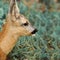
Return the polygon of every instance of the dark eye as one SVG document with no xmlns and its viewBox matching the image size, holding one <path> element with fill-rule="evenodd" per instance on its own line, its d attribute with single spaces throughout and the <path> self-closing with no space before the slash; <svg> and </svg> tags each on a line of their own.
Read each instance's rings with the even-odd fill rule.
<svg viewBox="0 0 60 60">
<path fill-rule="evenodd" d="M 27 26 L 28 26 L 28 23 L 25 23 L 22 25 Z"/>
</svg>

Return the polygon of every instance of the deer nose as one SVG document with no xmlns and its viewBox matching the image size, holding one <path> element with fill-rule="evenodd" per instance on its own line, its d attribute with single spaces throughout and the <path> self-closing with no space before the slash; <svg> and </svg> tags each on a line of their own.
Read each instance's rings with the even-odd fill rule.
<svg viewBox="0 0 60 60">
<path fill-rule="evenodd" d="M 34 28 L 33 32 L 30 33 L 33 34 L 34 34 L 39 30 L 35 29 Z"/>
</svg>

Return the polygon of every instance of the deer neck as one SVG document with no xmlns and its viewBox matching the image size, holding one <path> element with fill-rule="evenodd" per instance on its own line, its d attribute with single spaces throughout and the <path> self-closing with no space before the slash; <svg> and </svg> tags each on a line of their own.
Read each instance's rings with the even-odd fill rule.
<svg viewBox="0 0 60 60">
<path fill-rule="evenodd" d="M 0 47 L 4 53 L 8 55 L 9 51 L 10 53 L 11 51 L 15 45 L 17 41 L 19 36 L 15 34 L 12 34 L 14 33 L 10 31 L 10 27 L 9 24 L 6 24 L 3 28 L 3 29 L 0 35 Z"/>
</svg>

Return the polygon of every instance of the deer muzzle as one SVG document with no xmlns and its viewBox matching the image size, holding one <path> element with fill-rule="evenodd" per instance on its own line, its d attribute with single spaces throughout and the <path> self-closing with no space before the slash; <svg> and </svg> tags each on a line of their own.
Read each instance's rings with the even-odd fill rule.
<svg viewBox="0 0 60 60">
<path fill-rule="evenodd" d="M 30 33 L 32 34 L 34 34 L 39 30 L 35 29 Z"/>
</svg>

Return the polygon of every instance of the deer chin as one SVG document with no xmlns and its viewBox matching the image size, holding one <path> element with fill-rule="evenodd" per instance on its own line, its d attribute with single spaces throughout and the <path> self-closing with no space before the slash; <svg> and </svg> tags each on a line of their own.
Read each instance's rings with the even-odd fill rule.
<svg viewBox="0 0 60 60">
<path fill-rule="evenodd" d="M 36 34 L 32 34 L 33 37 L 37 35 Z"/>
</svg>

